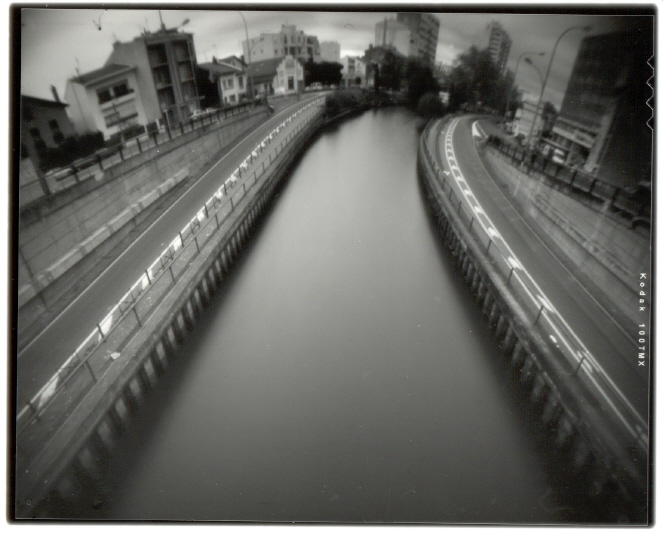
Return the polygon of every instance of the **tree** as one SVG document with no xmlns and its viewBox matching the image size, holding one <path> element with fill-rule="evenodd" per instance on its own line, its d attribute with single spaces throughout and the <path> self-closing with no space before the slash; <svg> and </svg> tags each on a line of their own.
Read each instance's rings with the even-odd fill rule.
<svg viewBox="0 0 663 535">
<path fill-rule="evenodd" d="M 433 117 L 439 117 L 444 115 L 446 110 L 437 93 L 435 92 L 427 92 L 418 99 L 417 110 L 418 115 L 428 118 Z"/>
<path fill-rule="evenodd" d="M 449 108 L 453 111 L 463 108 L 476 109 L 480 107 L 503 110 L 506 103 L 506 94 L 508 90 L 507 78 L 502 76 L 492 60 L 488 50 L 479 50 L 474 44 L 465 52 L 457 57 L 449 74 L 449 83 L 450 95 Z"/>
<path fill-rule="evenodd" d="M 381 62 L 379 71 L 380 87 L 383 87 L 387 89 L 399 90 L 401 85 L 403 60 L 395 54 L 390 49 L 385 49 L 385 51 L 382 62 Z"/>
<path fill-rule="evenodd" d="M 196 66 L 195 73 L 195 80 L 199 96 L 205 108 L 212 107 L 220 107 L 221 101 L 217 84 L 210 80 L 209 72 Z"/>
<path fill-rule="evenodd" d="M 339 85 L 342 78 L 341 72 L 343 67 L 340 63 L 334 62 L 327 62 L 315 63 L 310 57 L 304 65 L 304 75 L 305 87 L 317 82 L 326 85 Z"/>
<path fill-rule="evenodd" d="M 427 93 L 432 93 L 436 94 L 440 88 L 438 82 L 433 76 L 431 69 L 419 60 L 415 59 L 411 59 L 407 61 L 405 68 L 405 76 L 407 80 L 407 96 L 411 106 L 417 108 L 420 98 Z"/>
</svg>

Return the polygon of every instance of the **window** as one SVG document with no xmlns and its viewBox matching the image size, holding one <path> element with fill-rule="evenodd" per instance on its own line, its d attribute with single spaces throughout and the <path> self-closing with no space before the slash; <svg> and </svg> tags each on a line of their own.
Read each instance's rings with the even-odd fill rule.
<svg viewBox="0 0 663 535">
<path fill-rule="evenodd" d="M 238 79 L 239 89 L 244 89 L 244 80 L 242 76 L 239 76 Z"/>
<path fill-rule="evenodd" d="M 236 101 L 236 97 L 234 94 L 230 96 L 229 99 L 230 102 L 233 103 Z"/>
<path fill-rule="evenodd" d="M 109 87 L 105 89 L 97 91 L 98 100 L 98 104 L 102 104 L 111 100 L 112 99 Z"/>
<path fill-rule="evenodd" d="M 58 144 L 62 144 L 64 137 L 60 130 L 59 125 L 56 119 L 50 119 L 49 122 L 49 126 L 51 129 L 53 140 Z"/>
<path fill-rule="evenodd" d="M 42 138 L 38 128 L 30 128 L 29 132 L 32 138 L 35 149 L 39 152 L 43 152 L 47 148 L 45 143 Z"/>
<path fill-rule="evenodd" d="M 234 85 L 233 78 L 229 78 L 227 81 L 227 88 L 230 89 L 234 88 Z"/>
<path fill-rule="evenodd" d="M 113 87 L 113 93 L 115 97 L 118 97 L 126 95 L 130 93 L 130 91 L 128 87 L 126 82 L 123 82 Z"/>
</svg>

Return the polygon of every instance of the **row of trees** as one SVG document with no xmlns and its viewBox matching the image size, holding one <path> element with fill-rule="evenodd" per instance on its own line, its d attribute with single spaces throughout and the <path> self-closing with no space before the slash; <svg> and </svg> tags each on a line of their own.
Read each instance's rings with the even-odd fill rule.
<svg viewBox="0 0 663 535">
<path fill-rule="evenodd" d="M 509 70 L 502 74 L 493 61 L 488 50 L 480 50 L 474 45 L 457 57 L 449 71 L 442 77 L 435 77 L 429 67 L 418 60 L 401 56 L 390 49 L 372 49 L 372 62 L 370 71 L 374 77 L 376 91 L 383 89 L 404 90 L 411 106 L 424 116 L 436 116 L 461 111 L 489 111 L 500 115 L 515 116 L 517 110 L 522 107 L 522 93 L 514 82 L 514 74 Z M 555 107 L 550 102 L 545 102 L 543 108 L 543 137 L 548 137 L 557 114 Z M 441 102 L 440 93 L 445 93 L 449 96 L 446 105 Z"/>
<path fill-rule="evenodd" d="M 304 82 L 306 87 L 314 83 L 320 83 L 324 85 L 340 85 L 342 78 L 342 74 L 341 72 L 343 67 L 340 63 L 334 62 L 327 62 L 315 63 L 311 57 L 304 65 Z"/>
</svg>

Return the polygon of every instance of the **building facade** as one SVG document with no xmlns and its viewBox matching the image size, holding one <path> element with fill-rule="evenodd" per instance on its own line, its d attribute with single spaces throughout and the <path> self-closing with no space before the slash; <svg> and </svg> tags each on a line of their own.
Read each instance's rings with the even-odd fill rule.
<svg viewBox="0 0 663 535">
<path fill-rule="evenodd" d="M 385 48 L 390 47 L 394 49 L 403 56 L 409 57 L 412 51 L 411 32 L 407 25 L 393 19 L 386 19 L 377 23 L 375 27 L 375 47 L 380 47 Z"/>
<path fill-rule="evenodd" d="M 248 77 L 245 63 L 235 56 L 218 60 L 214 57 L 211 63 L 200 64 L 199 67 L 209 73 L 209 79 L 216 83 L 220 99 L 224 106 L 238 104 L 242 99 L 246 97 L 249 90 L 248 83 Z"/>
<path fill-rule="evenodd" d="M 511 38 L 500 23 L 495 21 L 493 21 L 487 25 L 488 41 L 487 48 L 490 53 L 491 58 L 501 74 L 505 73 L 512 42 Z"/>
<path fill-rule="evenodd" d="M 551 137 L 546 143 L 563 154 L 565 163 L 582 167 L 585 171 L 596 174 L 603 180 L 611 182 L 621 187 L 632 186 L 641 180 L 651 180 L 652 134 L 648 122 L 653 114 L 646 101 L 653 95 L 646 81 L 654 74 L 647 62 L 653 54 L 653 29 L 648 24 L 627 30 L 586 37 L 582 42 L 569 81 L 558 118 L 555 123 Z"/>
<path fill-rule="evenodd" d="M 21 158 L 30 157 L 35 168 L 38 168 L 41 160 L 40 155 L 49 148 L 57 148 L 69 137 L 75 135 L 75 130 L 66 110 L 68 105 L 60 101 L 54 91 L 56 100 L 52 101 L 25 95 L 21 95 L 20 126 Z"/>
<path fill-rule="evenodd" d="M 254 96 L 265 95 L 272 95 L 276 93 L 284 94 L 287 92 L 302 92 L 304 89 L 304 75 L 303 60 L 290 56 L 279 58 L 274 58 L 258 62 L 254 62 L 247 66 L 247 75 L 252 82 L 254 87 Z"/>
<path fill-rule="evenodd" d="M 163 27 L 156 32 L 146 32 L 127 43 L 116 42 L 105 65 L 114 64 L 130 65 L 136 68 L 136 81 L 143 101 L 147 122 L 153 122 L 159 120 L 174 124 L 188 120 L 192 112 L 200 108 L 200 102 L 195 81 L 196 57 L 192 34 L 181 32 Z"/>
<path fill-rule="evenodd" d="M 355 86 L 360 87 L 365 87 L 367 84 L 366 76 L 367 72 L 366 65 L 360 57 L 344 56 L 346 57 L 341 58 L 339 62 L 342 66 L 341 74 L 342 76 L 342 84 L 346 87 L 351 87 Z"/>
<path fill-rule="evenodd" d="M 341 58 L 340 53 L 340 43 L 333 41 L 324 41 L 320 43 L 320 61 L 325 62 L 334 62 L 339 63 Z"/>
<path fill-rule="evenodd" d="M 92 133 L 98 131 L 102 133 L 105 139 L 130 133 L 136 126 L 145 125 L 149 122 L 137 77 L 137 67 L 129 65 L 111 64 L 68 80 L 65 91 L 65 98 L 69 105 L 68 113 L 75 128 L 79 134 Z"/>
<path fill-rule="evenodd" d="M 308 35 L 301 30 L 297 30 L 295 25 L 285 25 L 281 26 L 281 31 L 277 33 L 261 33 L 260 37 L 242 41 L 243 57 L 248 64 L 272 59 L 281 58 L 288 55 L 306 62 L 310 57 L 316 62 L 321 62 L 321 47 L 317 37 Z"/>
<path fill-rule="evenodd" d="M 512 132 L 514 136 L 522 136 L 523 143 L 526 143 L 528 136 L 532 131 L 532 139 L 536 139 L 541 134 L 542 124 L 541 113 L 537 114 L 537 107 L 538 99 L 536 96 L 525 93 L 522 96 L 522 106 L 516 110 L 512 126 Z M 532 128 L 533 122 L 535 126 Z"/>
<path fill-rule="evenodd" d="M 425 13 L 411 12 L 404 13 L 397 13 L 397 21 L 405 25 L 410 31 L 410 48 L 409 55 L 419 59 L 433 69 L 435 62 L 440 22 L 434 15 Z"/>
</svg>

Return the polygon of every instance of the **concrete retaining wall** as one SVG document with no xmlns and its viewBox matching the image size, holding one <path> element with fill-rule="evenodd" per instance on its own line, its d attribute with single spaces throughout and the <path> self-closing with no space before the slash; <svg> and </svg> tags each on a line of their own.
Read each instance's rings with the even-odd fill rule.
<svg viewBox="0 0 663 535">
<path fill-rule="evenodd" d="M 458 206 L 452 206 L 439 181 L 439 172 L 434 169 L 426 156 L 425 131 L 420 145 L 418 168 L 431 211 L 441 237 L 469 291 L 492 331 L 520 391 L 530 402 L 532 413 L 550 441 L 552 452 L 570 474 L 575 486 L 591 503 L 603 504 L 616 520 L 620 515 L 632 522 L 645 522 L 647 517 L 647 450 L 629 440 L 619 424 L 603 413 L 591 389 L 568 370 L 564 360 L 557 356 L 555 347 L 520 303 L 504 278 L 492 268 L 486 247 L 474 237 L 467 225 L 458 215 Z"/>
<path fill-rule="evenodd" d="M 154 148 L 111 168 L 107 173 L 64 192 L 22 214 L 19 231 L 18 280 L 18 303 L 23 326 L 28 326 L 43 313 L 43 308 L 56 300 L 65 288 L 64 284 L 54 284 L 85 259 L 99 256 L 100 247 L 106 252 L 122 240 L 133 226 L 144 217 L 147 208 L 181 181 L 199 172 L 218 152 L 268 117 L 264 110 L 246 117 L 239 118 L 222 128 L 210 130 L 203 136 L 196 132 L 177 138 L 170 144 Z"/>
<path fill-rule="evenodd" d="M 176 354 L 176 349 L 190 332 L 246 245 L 261 218 L 265 216 L 279 189 L 283 186 L 291 168 L 315 137 L 324 123 L 319 116 L 292 142 L 278 155 L 269 169 L 268 179 L 261 183 L 253 195 L 243 198 L 236 206 L 227 231 L 220 239 L 208 242 L 190 265 L 186 273 L 144 323 L 138 334 L 128 341 L 113 367 L 101 377 L 94 389 L 86 396 L 86 402 L 74 409 L 64 425 L 31 464 L 31 470 L 17 481 L 16 508 L 18 518 L 48 517 L 48 503 L 69 496 L 81 487 L 80 482 L 98 478 L 106 456 L 111 455 L 120 436 L 129 424 L 133 412 L 146 400 L 149 393 Z"/>
<path fill-rule="evenodd" d="M 585 203 L 549 184 L 540 177 L 534 177 L 515 167 L 502 155 L 489 147 L 484 156 L 487 164 L 495 171 L 501 183 L 511 197 L 543 230 L 542 234 L 551 239 L 572 262 L 576 269 L 601 288 L 611 288 L 605 295 L 623 315 L 632 319 L 634 325 L 639 323 L 638 310 L 638 278 L 640 273 L 650 272 L 650 237 L 645 228 L 630 228 L 624 219 L 611 214 L 605 204 L 601 210 L 595 203 Z M 647 295 L 646 306 L 650 306 L 650 300 Z"/>
</svg>

